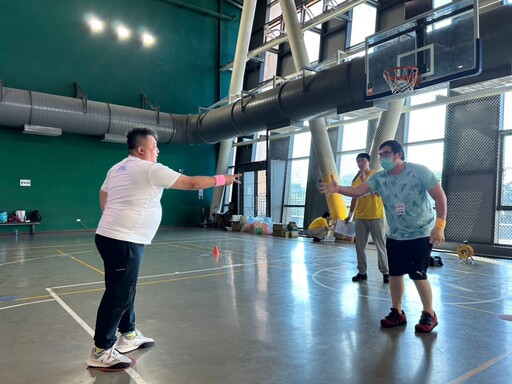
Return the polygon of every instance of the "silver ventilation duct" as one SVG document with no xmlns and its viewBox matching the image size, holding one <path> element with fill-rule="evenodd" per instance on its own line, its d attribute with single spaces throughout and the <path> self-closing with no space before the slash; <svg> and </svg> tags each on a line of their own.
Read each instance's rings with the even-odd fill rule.
<svg viewBox="0 0 512 384">
<path fill-rule="evenodd" d="M 178 115 L 73 98 L 3 87 L 0 87 L 0 126 L 9 127 L 39 126 L 57 128 L 63 132 L 97 136 L 112 135 L 124 135 L 126 131 L 136 126 L 144 126 L 157 130 L 160 143 L 181 143 L 196 144 L 213 143 L 241 135 L 249 134 L 266 129 L 275 129 L 320 115 L 332 110 L 341 113 L 373 106 L 364 100 L 364 58 L 358 56 L 352 60 L 298 80 L 288 82 L 268 91 L 252 96 L 247 96 L 230 105 L 198 115 Z M 483 49 L 483 70 L 481 75 L 452 82 L 452 87 L 487 80 L 495 73 L 500 77 L 512 75 L 512 50 L 510 37 L 512 22 L 512 6 L 503 6 L 480 15 L 480 27 Z"/>
</svg>

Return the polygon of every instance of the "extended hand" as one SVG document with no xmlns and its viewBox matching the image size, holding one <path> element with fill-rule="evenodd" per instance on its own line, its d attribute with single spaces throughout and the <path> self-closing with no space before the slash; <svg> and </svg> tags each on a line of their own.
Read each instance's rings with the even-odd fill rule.
<svg viewBox="0 0 512 384">
<path fill-rule="evenodd" d="M 331 182 L 329 183 L 320 183 L 318 184 L 319 192 L 328 196 L 332 195 L 333 193 L 337 193 L 338 189 L 338 184 L 335 180 L 333 175 L 331 175 Z"/>
<path fill-rule="evenodd" d="M 225 185 L 231 185 L 234 183 L 238 184 L 242 183 L 236 179 L 242 176 L 242 175 L 243 174 L 239 173 L 234 175 L 225 174 Z"/>
</svg>

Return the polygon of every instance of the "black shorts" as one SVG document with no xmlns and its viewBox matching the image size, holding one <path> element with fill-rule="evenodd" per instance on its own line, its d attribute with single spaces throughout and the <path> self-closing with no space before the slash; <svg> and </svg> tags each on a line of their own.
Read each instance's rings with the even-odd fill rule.
<svg viewBox="0 0 512 384">
<path fill-rule="evenodd" d="M 427 280 L 427 270 L 429 265 L 429 261 L 432 248 L 432 245 L 429 241 L 429 237 L 428 237 L 409 240 L 398 240 L 387 238 L 386 245 L 389 267 L 389 272 L 390 276 L 401 276 L 407 273 L 412 280 Z"/>
</svg>

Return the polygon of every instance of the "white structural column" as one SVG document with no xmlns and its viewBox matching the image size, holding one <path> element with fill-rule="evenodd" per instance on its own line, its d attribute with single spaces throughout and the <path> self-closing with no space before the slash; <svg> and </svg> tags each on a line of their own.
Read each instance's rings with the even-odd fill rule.
<svg viewBox="0 0 512 384">
<path fill-rule="evenodd" d="M 237 95 L 241 94 L 242 90 L 246 64 L 255 12 L 257 0 L 245 0 L 243 6 L 237 42 L 233 67 L 233 71 L 231 77 L 229 95 Z M 216 170 L 216 174 L 224 174 L 228 172 L 229 164 L 229 159 L 233 143 L 233 139 L 221 140 Z M 221 212 L 224 187 L 218 187 L 214 189 L 210 210 L 210 216 L 212 220 L 215 212 Z"/>
<path fill-rule="evenodd" d="M 313 144 L 316 154 L 320 173 L 324 182 L 330 182 L 331 175 L 339 182 L 338 174 L 334 157 L 330 143 L 324 118 L 316 118 L 309 121 L 309 125 Z M 294 62 L 295 68 L 297 72 L 310 65 L 304 40 L 303 34 L 298 20 L 294 0 L 280 0 L 281 9 L 285 23 Z M 342 195 L 335 194 L 327 198 L 327 202 L 332 218 L 335 219 L 339 218 L 343 219 L 347 216 L 347 212 Z"/>
<path fill-rule="evenodd" d="M 403 109 L 404 99 L 390 101 L 388 104 L 388 109 L 381 112 L 377 125 L 377 126 L 370 151 L 371 160 L 371 168 L 377 170 L 381 169 L 378 159 L 379 146 L 385 141 L 390 140 L 394 140 L 399 122 Z"/>
</svg>

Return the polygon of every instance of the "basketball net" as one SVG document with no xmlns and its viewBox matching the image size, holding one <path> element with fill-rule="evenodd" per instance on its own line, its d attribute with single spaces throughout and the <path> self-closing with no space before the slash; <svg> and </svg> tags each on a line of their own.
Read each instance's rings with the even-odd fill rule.
<svg viewBox="0 0 512 384">
<path fill-rule="evenodd" d="M 401 66 L 399 67 L 389 68 L 383 72 L 383 76 L 390 88 L 392 93 L 395 95 L 399 95 L 411 93 L 416 85 L 419 84 L 418 68 L 413 66 Z"/>
</svg>

